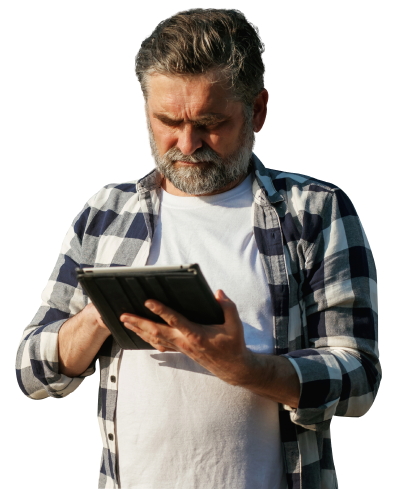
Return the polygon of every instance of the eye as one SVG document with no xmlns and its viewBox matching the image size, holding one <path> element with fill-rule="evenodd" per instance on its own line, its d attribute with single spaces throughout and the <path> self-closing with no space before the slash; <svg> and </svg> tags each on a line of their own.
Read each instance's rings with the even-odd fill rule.
<svg viewBox="0 0 394 489">
<path fill-rule="evenodd" d="M 229 119 L 224 119 L 226 120 L 220 120 L 216 122 L 210 124 L 206 126 L 209 130 L 216 130 L 221 128 L 225 125 L 228 120 Z"/>
<path fill-rule="evenodd" d="M 176 127 L 180 125 L 181 121 L 169 120 L 162 120 L 161 122 L 165 125 L 171 127 Z"/>
<path fill-rule="evenodd" d="M 195 127 L 196 127 L 201 130 L 207 131 L 211 131 L 219 128 L 223 123 L 223 121 L 218 121 L 220 122 L 210 123 L 195 123 Z"/>
<path fill-rule="evenodd" d="M 226 121 L 225 119 L 224 121 L 210 122 L 206 122 L 192 121 L 193 127 L 194 127 L 202 131 L 207 131 L 207 132 L 216 130 L 222 126 Z M 182 120 L 177 120 L 158 117 L 159 121 L 164 125 L 168 127 L 173 127 L 175 128 L 180 126 L 184 121 Z"/>
</svg>

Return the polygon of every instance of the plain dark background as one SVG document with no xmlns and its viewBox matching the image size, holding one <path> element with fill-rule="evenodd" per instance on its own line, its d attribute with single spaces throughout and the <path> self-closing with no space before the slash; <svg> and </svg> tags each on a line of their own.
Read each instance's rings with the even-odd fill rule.
<svg viewBox="0 0 394 489">
<path fill-rule="evenodd" d="M 392 2 L 379 1 L 248 1 L 236 2 L 210 1 L 133 2 L 129 1 L 13 1 L 0 4 L 0 139 L 2 218 L 2 267 L 1 294 L 3 390 L 1 406 L 3 458 L 2 485 L 20 488 L 60 489 L 97 487 L 101 442 L 96 415 L 97 407 L 98 373 L 87 379 L 68 399 L 35 401 L 25 398 L 17 386 L 14 371 L 15 353 L 24 328 L 31 320 L 40 303 L 40 295 L 51 272 L 68 226 L 90 196 L 105 184 L 139 178 L 153 168 L 147 136 L 142 96 L 134 72 L 134 58 L 142 41 L 160 21 L 178 11 L 193 7 L 238 8 L 258 27 L 266 49 L 266 84 L 270 97 L 266 126 L 258 136 L 255 152 L 267 167 L 306 174 L 335 183 L 348 193 L 358 211 L 373 251 L 378 269 L 380 302 L 380 341 L 384 378 L 378 398 L 370 412 L 361 419 L 335 418 L 332 424 L 333 447 L 340 488 L 386 487 L 390 478 L 393 394 L 391 389 L 393 328 L 392 315 L 392 190 L 393 164 L 392 137 L 393 131 Z"/>
</svg>

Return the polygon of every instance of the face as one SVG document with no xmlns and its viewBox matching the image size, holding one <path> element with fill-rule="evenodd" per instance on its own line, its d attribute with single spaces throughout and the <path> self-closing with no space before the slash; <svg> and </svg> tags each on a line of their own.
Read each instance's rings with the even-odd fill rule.
<svg viewBox="0 0 394 489">
<path fill-rule="evenodd" d="M 254 135 L 251 117 L 245 119 L 244 105 L 238 101 L 234 101 L 229 90 L 211 76 L 196 76 L 190 77 L 155 75 L 150 76 L 147 116 L 152 152 L 159 170 L 163 175 L 166 184 L 178 190 L 178 194 L 206 195 L 223 191 L 246 175 L 254 142 Z"/>
</svg>

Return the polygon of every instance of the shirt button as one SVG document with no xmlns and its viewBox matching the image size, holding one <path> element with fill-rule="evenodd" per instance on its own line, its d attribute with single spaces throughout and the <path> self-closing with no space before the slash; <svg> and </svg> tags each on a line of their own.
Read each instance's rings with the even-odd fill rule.
<svg viewBox="0 0 394 489">
<path fill-rule="evenodd" d="M 110 378 L 111 382 L 115 383 L 116 381 L 116 377 L 112 375 Z"/>
<path fill-rule="evenodd" d="M 108 436 L 109 440 L 112 441 L 113 441 L 114 437 L 112 433 L 111 432 Z"/>
</svg>

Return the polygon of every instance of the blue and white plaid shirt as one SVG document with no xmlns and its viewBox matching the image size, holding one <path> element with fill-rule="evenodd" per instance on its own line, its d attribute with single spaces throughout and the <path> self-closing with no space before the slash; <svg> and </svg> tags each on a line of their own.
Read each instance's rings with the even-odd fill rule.
<svg viewBox="0 0 394 489">
<path fill-rule="evenodd" d="M 346 195 L 335 186 L 305 176 L 266 169 L 257 157 L 253 156 L 254 234 L 270 288 L 274 318 L 275 355 L 285 355 L 297 370 L 301 387 L 299 408 L 279 405 L 280 430 L 289 489 L 329 489 L 337 487 L 330 437 L 330 423 L 333 416 L 361 416 L 370 408 L 376 395 L 381 377 L 377 343 L 377 293 L 376 272 L 370 247 L 355 209 Z M 64 240 L 58 260 L 42 296 L 42 304 L 30 325 L 25 329 L 17 355 L 16 372 L 21 391 L 33 399 L 42 399 L 50 396 L 60 398 L 72 393 L 87 376 L 95 371 L 95 362 L 79 377 L 71 378 L 59 373 L 58 354 L 58 331 L 66 320 L 83 309 L 89 301 L 76 280 L 76 267 L 141 266 L 146 264 L 160 209 L 160 174 L 155 170 L 139 181 L 107 185 L 91 198 L 73 223 Z M 109 336 L 97 355 L 100 365 L 100 384 L 98 414 L 103 443 L 99 488 L 118 488 L 115 419 L 119 368 L 123 352 Z"/>
</svg>

